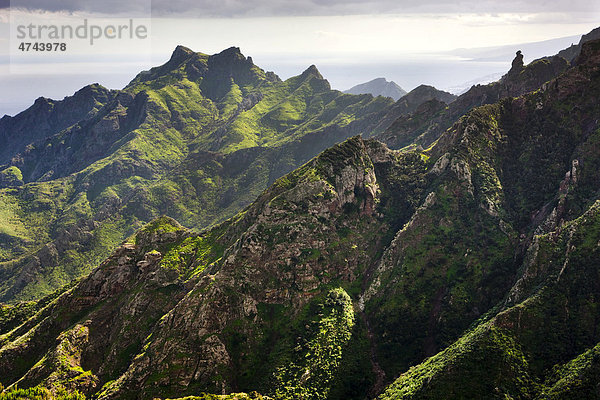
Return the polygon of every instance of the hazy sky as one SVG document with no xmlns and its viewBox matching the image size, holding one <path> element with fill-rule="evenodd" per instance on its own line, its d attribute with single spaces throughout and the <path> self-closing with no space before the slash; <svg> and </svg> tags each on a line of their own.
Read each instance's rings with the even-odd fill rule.
<svg viewBox="0 0 600 400">
<path fill-rule="evenodd" d="M 10 3 L 13 20 L 11 29 L 8 0 L 0 0 L 0 114 L 13 114 L 29 105 L 38 96 L 61 98 L 87 83 L 96 82 L 115 88 L 121 88 L 141 70 L 166 61 L 175 46 L 181 44 L 205 53 L 214 53 L 231 46 L 240 47 L 243 53 L 253 57 L 255 63 L 286 78 L 299 73 L 311 64 L 315 63 L 334 88 L 341 89 L 381 76 L 392 79 L 408 90 L 423 82 L 442 88 L 447 88 L 491 74 L 505 72 L 510 66 L 511 57 L 521 44 L 561 38 L 536 45 L 524 52 L 527 61 L 539 56 L 552 54 L 578 40 L 578 36 L 600 25 L 600 1 L 518 0 L 420 0 L 335 1 L 231 0 L 212 1 L 200 0 L 174 0 L 164 1 L 132 0 L 125 2 L 121 0 L 14 0 Z M 14 51 L 18 43 L 9 40 L 16 17 L 58 24 L 65 21 L 71 24 L 87 19 L 109 23 L 135 18 L 148 23 L 150 30 L 149 39 L 141 44 L 123 41 L 105 42 L 75 54 L 24 55 Z M 465 59 L 465 53 L 451 51 L 458 48 L 506 46 L 495 50 L 498 56 L 491 60 Z"/>
</svg>

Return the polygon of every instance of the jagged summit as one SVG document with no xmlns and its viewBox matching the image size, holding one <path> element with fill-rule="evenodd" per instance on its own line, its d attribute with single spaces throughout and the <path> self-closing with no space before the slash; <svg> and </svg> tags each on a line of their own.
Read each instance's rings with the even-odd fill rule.
<svg viewBox="0 0 600 400">
<path fill-rule="evenodd" d="M 440 90 L 431 85 L 421 84 L 409 92 L 406 96 L 414 97 L 417 98 L 421 96 L 426 99 L 422 100 L 416 98 L 413 102 L 421 101 L 421 103 L 432 98 L 437 98 L 445 103 L 449 104 L 455 100 L 457 96 L 445 91 Z"/>
<path fill-rule="evenodd" d="M 331 90 L 330 83 L 324 78 L 315 65 L 311 65 L 298 76 L 296 77 L 290 78 L 290 82 L 293 82 L 295 87 L 298 87 L 303 84 L 307 84 L 314 88 L 316 88 L 319 90 Z"/>
<path fill-rule="evenodd" d="M 195 53 L 190 49 L 182 45 L 177 45 L 171 56 L 170 61 L 179 62 L 183 61 L 186 58 Z"/>
<path fill-rule="evenodd" d="M 44 104 L 50 103 L 53 100 L 51 99 L 43 96 L 39 96 L 41 97 L 36 98 L 34 102 L 34 105 L 38 106 Z"/>
<path fill-rule="evenodd" d="M 301 74 L 302 77 L 306 77 L 311 75 L 317 78 L 318 79 L 324 79 L 320 72 L 314 64 L 310 66 Z"/>
<path fill-rule="evenodd" d="M 108 91 L 110 90 L 97 82 L 93 83 L 85 86 L 74 93 L 73 97 L 83 96 L 98 92 L 99 91 Z"/>
<path fill-rule="evenodd" d="M 246 60 L 246 58 L 242 53 L 239 47 L 232 46 L 212 56 L 213 57 L 223 58 L 228 59 L 233 59 Z"/>
</svg>

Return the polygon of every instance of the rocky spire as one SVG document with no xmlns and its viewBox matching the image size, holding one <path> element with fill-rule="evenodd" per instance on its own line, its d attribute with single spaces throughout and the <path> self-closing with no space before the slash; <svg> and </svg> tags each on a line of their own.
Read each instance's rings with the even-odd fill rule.
<svg viewBox="0 0 600 400">
<path fill-rule="evenodd" d="M 520 72 L 524 67 L 523 56 L 521 50 L 516 51 L 516 56 L 512 62 L 511 70 L 507 73 L 509 74 L 515 74 Z"/>
</svg>

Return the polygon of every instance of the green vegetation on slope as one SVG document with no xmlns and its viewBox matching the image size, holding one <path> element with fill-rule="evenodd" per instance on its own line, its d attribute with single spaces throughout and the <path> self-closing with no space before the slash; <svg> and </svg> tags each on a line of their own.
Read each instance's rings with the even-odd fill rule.
<svg viewBox="0 0 600 400">
<path fill-rule="evenodd" d="M 273 395 L 274 399 L 304 399 L 308 400 L 327 399 L 337 374 L 345 347 L 351 336 L 353 327 L 355 322 L 352 301 L 346 292 L 342 288 L 330 290 L 326 296 L 324 302 L 311 307 L 309 314 L 313 316 L 311 320 L 306 321 L 300 318 L 297 324 L 306 326 L 298 336 L 302 338 L 302 342 L 296 344 L 292 358 L 283 365 L 277 368 Z"/>
<path fill-rule="evenodd" d="M 34 300 L 81 276 L 109 254 L 112 249 L 147 222 L 161 215 L 169 215 L 188 227 L 200 230 L 218 223 L 234 215 L 256 198 L 277 178 L 299 166 L 330 145 L 367 129 L 376 114 L 392 103 L 389 99 L 347 95 L 333 90 L 313 66 L 297 77 L 282 81 L 273 74 L 264 72 L 233 47 L 211 57 L 179 47 L 166 64 L 141 74 L 104 106 L 77 123 L 41 141 L 33 142 L 18 158 L 18 165 L 8 167 L 2 174 L 11 176 L 9 187 L 0 190 L 0 203 L 4 219 L 0 218 L 0 301 Z M 19 170 L 25 185 L 16 186 Z"/>
<path fill-rule="evenodd" d="M 598 77 L 600 47 L 599 43 L 589 43 L 584 49 L 578 65 L 540 91 L 515 99 L 507 99 L 491 108 L 479 108 L 462 121 L 453 136 L 443 136 L 438 144 L 451 140 L 484 156 L 479 162 L 488 177 L 479 183 L 490 202 L 482 204 L 486 209 L 509 221 L 521 232 L 521 250 L 517 253 L 519 269 L 512 286 L 495 306 L 449 347 L 406 371 L 381 395 L 380 399 L 471 398 L 513 398 L 517 399 L 578 398 L 598 398 L 596 350 L 599 342 L 598 290 L 600 279 L 597 266 L 600 259 L 600 209 L 596 143 L 598 139 L 598 124 L 585 122 L 598 113 L 598 103 L 594 100 L 600 88 Z"/>
</svg>

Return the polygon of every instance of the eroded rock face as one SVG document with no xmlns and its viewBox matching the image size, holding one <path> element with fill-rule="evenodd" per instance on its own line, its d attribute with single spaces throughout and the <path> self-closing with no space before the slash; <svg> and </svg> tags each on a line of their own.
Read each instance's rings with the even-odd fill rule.
<svg viewBox="0 0 600 400">
<path fill-rule="evenodd" d="M 88 332 L 85 341 L 77 341 L 76 349 L 80 357 L 76 365 L 89 372 L 90 384 L 80 388 L 88 393 L 97 392 L 110 377 L 119 378 L 110 386 L 103 389 L 101 398 L 117 398 L 125 393 L 139 392 L 142 397 L 164 390 L 187 391 L 203 388 L 215 392 L 229 392 L 240 388 L 238 364 L 244 361 L 231 345 L 233 332 L 246 338 L 242 345 L 247 354 L 259 351 L 262 336 L 271 328 L 265 309 L 283 306 L 282 318 L 292 319 L 334 282 L 352 282 L 358 279 L 382 244 L 378 239 L 363 244 L 354 239 L 388 229 L 375 210 L 381 197 L 377 171 L 397 161 L 395 155 L 383 145 L 354 138 L 329 150 L 299 170 L 281 179 L 238 219 L 217 228 L 221 254 L 212 262 L 202 261 L 197 245 L 187 248 L 187 243 L 203 243 L 202 237 L 196 238 L 170 219 L 159 220 L 137 234 L 134 243 L 126 243 L 70 292 L 59 299 L 47 312 L 37 327 L 26 326 L 12 336 L 27 335 L 32 338 L 28 345 L 16 348 L 8 347 L 0 350 L 0 368 L 15 357 L 36 357 L 57 350 L 43 338 L 65 328 L 54 319 L 63 312 L 75 319 L 84 310 L 94 309 L 82 318 L 80 324 Z M 51 369 L 28 373 L 25 365 L 23 370 L 12 370 L 11 375 L 27 374 L 29 383 L 42 383 L 52 386 Z"/>
<path fill-rule="evenodd" d="M 135 360 L 106 398 L 116 396 L 123 391 L 137 390 L 141 387 L 150 394 L 163 386 L 185 390 L 190 387 L 197 387 L 216 392 L 229 392 L 237 389 L 233 372 L 240 361 L 226 344 L 229 340 L 227 332 L 236 321 L 238 333 L 248 338 L 247 351 L 252 352 L 257 333 L 266 328 L 265 316 L 260 310 L 267 306 L 282 305 L 293 314 L 302 309 L 327 285 L 337 280 L 350 282 L 356 279 L 362 265 L 369 263 L 369 244 L 361 251 L 352 251 L 337 257 L 331 246 L 340 233 L 333 221 L 343 219 L 343 229 L 358 230 L 358 220 L 366 233 L 381 226 L 374 218 L 374 205 L 378 195 L 375 171 L 364 144 L 360 139 L 353 139 L 337 148 L 332 149 L 329 157 L 335 157 L 339 153 L 351 155 L 335 164 L 317 159 L 308 166 L 324 172 L 326 179 L 300 181 L 259 206 L 252 207 L 247 213 L 256 217 L 246 228 L 233 245 L 224 252 L 220 265 L 203 277 L 176 307 L 163 317 L 143 355 Z M 349 205 L 356 207 L 355 217 L 345 218 Z M 162 370 L 161 379 L 154 377 Z"/>
</svg>

